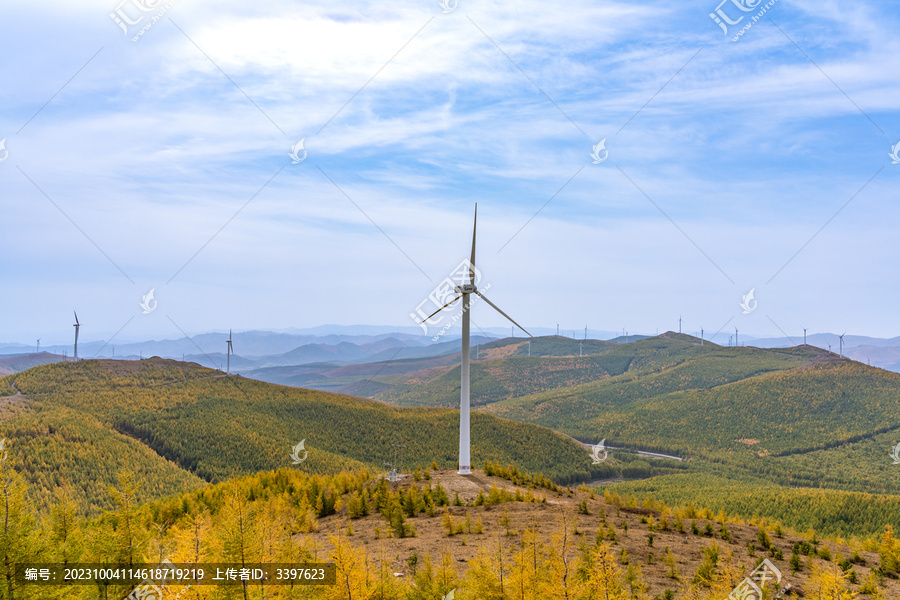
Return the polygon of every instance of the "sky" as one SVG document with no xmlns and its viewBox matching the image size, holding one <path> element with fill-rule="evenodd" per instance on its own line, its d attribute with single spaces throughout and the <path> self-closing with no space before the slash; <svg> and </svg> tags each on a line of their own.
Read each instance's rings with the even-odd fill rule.
<svg viewBox="0 0 900 600">
<path fill-rule="evenodd" d="M 301 328 L 333 323 L 414 326 L 470 251 L 474 206 L 478 205 L 476 266 L 485 295 L 526 329 L 552 327 L 649 333 L 682 330 L 773 336 L 828 332 L 890 337 L 899 335 L 900 206 L 900 115 L 900 5 L 892 1 L 691 0 L 684 2 L 273 2 L 166 0 L 5 2 L 0 9 L 0 224 L 0 341 L 59 343 L 72 337 L 73 311 L 78 311 L 82 339 L 169 339 L 204 331 Z M 473 328 L 509 325 L 482 302 L 473 308 Z M 449 316 L 422 330 L 432 336 L 448 323 Z"/>
</svg>

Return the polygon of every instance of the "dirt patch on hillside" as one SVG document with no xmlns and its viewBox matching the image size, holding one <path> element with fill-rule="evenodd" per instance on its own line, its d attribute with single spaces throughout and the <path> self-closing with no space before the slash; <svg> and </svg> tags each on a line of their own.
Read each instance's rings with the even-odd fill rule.
<svg viewBox="0 0 900 600">
<path fill-rule="evenodd" d="M 502 347 L 479 349 L 479 360 L 496 360 L 509 357 L 514 355 L 518 349 L 525 345 L 527 341 L 509 344 Z"/>
<path fill-rule="evenodd" d="M 0 421 L 7 420 L 29 410 L 32 400 L 18 392 L 14 395 L 10 396 L 0 397 Z"/>
<path fill-rule="evenodd" d="M 419 385 L 428 383 L 438 378 L 447 372 L 454 368 L 455 364 L 450 366 L 439 366 L 418 370 L 409 376 L 401 379 L 402 383 L 410 385 Z"/>
</svg>

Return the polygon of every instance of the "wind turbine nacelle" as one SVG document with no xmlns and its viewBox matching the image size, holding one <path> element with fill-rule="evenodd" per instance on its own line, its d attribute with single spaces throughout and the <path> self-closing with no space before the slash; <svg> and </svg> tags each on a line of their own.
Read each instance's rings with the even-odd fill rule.
<svg viewBox="0 0 900 600">
<path fill-rule="evenodd" d="M 461 294 L 470 294 L 475 293 L 477 289 L 474 284 L 466 284 L 459 286 L 455 286 L 454 291 Z"/>
</svg>

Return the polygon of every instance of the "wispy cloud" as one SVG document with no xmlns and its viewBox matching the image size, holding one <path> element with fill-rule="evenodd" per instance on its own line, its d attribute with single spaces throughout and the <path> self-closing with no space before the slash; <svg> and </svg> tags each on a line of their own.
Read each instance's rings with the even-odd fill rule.
<svg viewBox="0 0 900 600">
<path fill-rule="evenodd" d="M 250 327 L 278 327 L 335 322 L 402 323 L 427 284 L 403 254 L 437 278 L 465 254 L 472 205 L 478 200 L 485 219 L 479 242 L 497 300 L 515 307 L 510 290 L 529 291 L 521 315 L 537 325 L 562 319 L 628 321 L 628 330 L 652 331 L 675 312 L 728 317 L 735 296 L 772 275 L 880 166 L 889 165 L 759 297 L 778 306 L 778 323 L 785 327 L 815 319 L 823 329 L 856 327 L 859 333 L 896 335 L 897 323 L 878 303 L 900 291 L 885 274 L 900 252 L 889 226 L 899 217 L 890 202 L 900 171 L 890 168 L 887 152 L 900 137 L 900 44 L 895 35 L 900 13 L 890 2 L 783 2 L 747 33 L 731 44 L 707 16 L 714 5 L 658 3 L 465 3 L 444 16 L 436 2 L 416 5 L 364 2 L 336 7 L 327 2 L 268 5 L 178 3 L 137 42 L 131 42 L 108 17 L 115 3 L 86 1 L 10 7 L 0 32 L 18 57 L 0 73 L 0 139 L 8 137 L 9 159 L 0 165 L 4 222 L 12 224 L 0 245 L 0 265 L 17 290 L 1 292 L 4 305 L 18 317 L 10 336 L 38 334 L 48 312 L 66 315 L 73 304 L 92 306 L 98 329 L 115 330 L 138 307 L 130 296 L 169 277 L 282 167 L 283 171 L 208 244 L 160 297 L 192 331 L 227 321 Z M 19 175 L 22 168 L 136 281 L 134 289 L 115 280 L 108 261 Z M 606 164 L 592 165 L 588 153 L 602 137 L 611 154 Z M 305 162 L 291 166 L 288 151 L 302 137 L 309 154 Z M 543 205 L 547 205 L 499 256 L 495 251 Z M 135 319 L 129 329 L 165 327 L 165 320 Z M 733 286 L 715 272 L 703 252 L 734 276 Z M 102 46 L 101 52 L 56 97 L 52 95 Z M 320 169 L 337 179 L 356 207 L 321 175 Z M 853 281 L 859 293 L 847 295 L 834 280 Z M 635 188 L 635 183 L 673 220 L 673 225 Z M 14 134 L 44 103 L 48 104 L 18 136 Z M 762 317 L 748 325 L 773 334 Z M 817 302 L 812 288 L 836 300 Z M 592 323 L 592 327 L 616 329 L 619 323 Z"/>
</svg>

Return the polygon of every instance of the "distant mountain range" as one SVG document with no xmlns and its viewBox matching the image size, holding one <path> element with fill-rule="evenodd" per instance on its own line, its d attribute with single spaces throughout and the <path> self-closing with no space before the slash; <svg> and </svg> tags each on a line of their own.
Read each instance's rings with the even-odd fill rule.
<svg viewBox="0 0 900 600">
<path fill-rule="evenodd" d="M 329 382 L 319 389 L 358 393 L 356 380 L 346 380 L 335 368 L 361 364 L 377 364 L 418 359 L 429 359 L 458 353 L 460 338 L 446 335 L 436 342 L 415 328 L 395 328 L 368 326 L 328 326 L 292 331 L 247 331 L 233 333 L 232 371 L 269 382 L 314 387 L 324 381 L 321 377 L 328 371 Z M 101 358 L 134 359 L 156 356 L 193 362 L 211 368 L 226 369 L 226 333 L 212 332 L 170 340 L 151 340 L 125 343 L 85 341 L 78 345 L 81 358 Z M 844 336 L 844 355 L 854 360 L 891 371 L 900 372 L 900 337 L 880 338 L 849 335 Z M 35 353 L 36 348 L 18 343 L 0 343 L 0 374 L 15 372 L 40 364 L 59 361 L 72 355 L 72 345 L 42 345 L 40 354 Z M 764 348 L 782 348 L 802 345 L 802 335 L 794 337 L 758 338 L 741 335 L 740 345 Z M 831 333 L 808 334 L 807 344 L 839 354 L 840 349 L 839 336 Z M 617 343 L 634 342 L 649 337 L 632 333 L 625 337 L 610 332 L 588 330 L 589 342 L 596 342 L 598 338 Z M 491 337 L 484 335 L 472 337 L 473 346 L 503 339 L 525 342 L 526 338 L 510 338 L 504 334 L 505 329 L 487 329 Z M 574 344 L 582 340 L 583 332 L 561 329 L 561 333 L 575 333 L 577 337 L 548 335 L 543 337 L 569 341 Z M 279 371 L 281 367 L 288 368 L 315 365 L 314 369 Z M 578 353 L 578 346 L 569 346 L 565 352 Z M 545 331 L 539 328 L 534 331 L 539 334 Z"/>
</svg>

